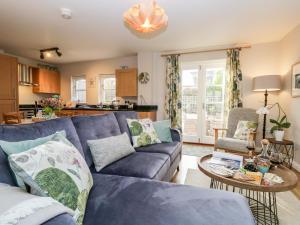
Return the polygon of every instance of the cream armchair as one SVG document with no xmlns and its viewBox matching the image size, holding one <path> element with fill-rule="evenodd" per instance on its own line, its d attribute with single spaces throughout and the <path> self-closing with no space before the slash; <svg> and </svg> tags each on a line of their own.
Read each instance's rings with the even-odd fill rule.
<svg viewBox="0 0 300 225">
<path fill-rule="evenodd" d="M 215 150 L 221 149 L 221 150 L 237 152 L 243 153 L 247 153 L 248 151 L 247 147 L 248 141 L 236 139 L 233 138 L 235 132 L 237 127 L 238 122 L 241 120 L 249 121 L 258 122 L 258 115 L 257 115 L 255 110 L 254 109 L 244 108 L 234 108 L 236 109 L 232 109 L 229 113 L 228 119 L 227 128 L 214 128 L 215 140 L 215 144 L 214 146 Z M 254 132 L 249 135 L 253 135 L 252 136 L 255 141 L 256 136 Z"/>
</svg>

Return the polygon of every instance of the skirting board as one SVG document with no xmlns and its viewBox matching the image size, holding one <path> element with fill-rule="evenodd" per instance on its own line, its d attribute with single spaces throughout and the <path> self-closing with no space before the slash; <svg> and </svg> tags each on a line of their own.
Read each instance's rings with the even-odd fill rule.
<svg viewBox="0 0 300 225">
<path fill-rule="evenodd" d="M 293 164 L 293 168 L 299 172 L 300 172 L 300 164 L 294 161 Z"/>
</svg>

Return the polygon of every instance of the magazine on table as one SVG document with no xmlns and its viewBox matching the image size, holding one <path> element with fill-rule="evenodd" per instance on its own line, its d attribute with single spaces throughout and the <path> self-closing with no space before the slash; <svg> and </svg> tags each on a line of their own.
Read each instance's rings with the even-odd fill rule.
<svg viewBox="0 0 300 225">
<path fill-rule="evenodd" d="M 224 167 L 231 170 L 239 170 L 243 165 L 243 156 L 241 156 L 233 154 L 222 152 L 220 152 L 214 151 L 212 157 L 208 162 L 210 166 L 216 167 L 217 166 Z"/>
</svg>

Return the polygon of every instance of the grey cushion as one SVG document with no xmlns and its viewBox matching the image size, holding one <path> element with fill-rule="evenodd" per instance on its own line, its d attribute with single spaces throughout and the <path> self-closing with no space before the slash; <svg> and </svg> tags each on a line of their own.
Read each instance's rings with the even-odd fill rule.
<svg viewBox="0 0 300 225">
<path fill-rule="evenodd" d="M 170 167 L 170 160 L 169 156 L 165 154 L 155 153 L 150 154 L 141 152 L 136 152 L 102 169 L 99 173 L 114 175 L 127 176 L 144 178 L 160 180 L 163 180 L 167 174 Z"/>
<path fill-rule="evenodd" d="M 221 149 L 226 149 L 236 151 L 244 152 L 248 152 L 247 145 L 247 141 L 243 140 L 236 139 L 232 138 L 228 138 L 224 137 L 226 138 L 219 138 L 216 143 L 216 146 L 214 147 Z"/>
<path fill-rule="evenodd" d="M 145 146 L 136 148 L 136 151 L 140 152 L 157 153 L 163 153 L 169 155 L 170 159 L 171 157 L 171 162 L 175 161 L 174 160 L 180 153 L 182 149 L 182 143 L 180 142 L 173 142 L 169 143 L 162 143 Z"/>
<path fill-rule="evenodd" d="M 108 165 L 118 160 L 135 152 L 135 150 L 132 146 L 130 142 L 130 140 L 126 132 L 121 135 L 95 140 L 88 140 L 87 142 L 90 148 L 93 157 L 93 161 L 97 172 L 98 172 L 103 168 Z"/>
<path fill-rule="evenodd" d="M 110 114 L 91 116 L 81 116 L 71 117 L 79 137 L 83 150 L 87 164 L 90 167 L 93 163 L 93 161 L 91 153 L 89 148 L 87 144 L 87 140 L 93 140 L 119 135 L 121 134 L 119 126 L 117 121 L 113 113 L 108 113 Z"/>
<path fill-rule="evenodd" d="M 57 216 L 46 222 L 41 225 L 76 225 L 76 223 L 71 215 L 67 214 L 62 214 L 58 216 Z"/>
</svg>

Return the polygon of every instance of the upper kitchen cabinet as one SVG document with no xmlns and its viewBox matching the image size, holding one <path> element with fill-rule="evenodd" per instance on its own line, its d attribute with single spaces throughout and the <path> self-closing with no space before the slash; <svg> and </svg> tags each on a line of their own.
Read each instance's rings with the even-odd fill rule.
<svg viewBox="0 0 300 225">
<path fill-rule="evenodd" d="M 17 99 L 18 87 L 17 66 L 17 58 L 5 55 L 0 55 L 0 100 L 13 100 Z"/>
<path fill-rule="evenodd" d="M 60 92 L 60 75 L 59 73 L 55 71 L 49 70 L 42 68 L 34 68 L 32 72 L 34 86 L 33 87 L 33 92 L 36 93 L 59 94 Z"/>
<path fill-rule="evenodd" d="M 122 69 L 116 70 L 116 96 L 119 97 L 136 97 L 137 95 L 137 69 L 135 68 L 131 69 Z"/>
</svg>

